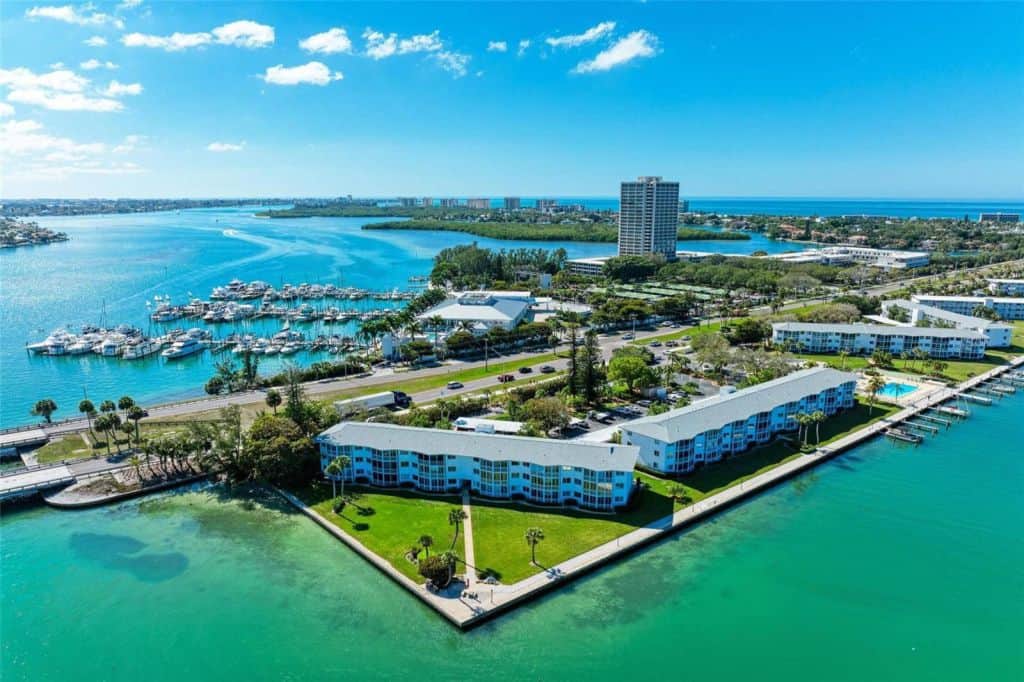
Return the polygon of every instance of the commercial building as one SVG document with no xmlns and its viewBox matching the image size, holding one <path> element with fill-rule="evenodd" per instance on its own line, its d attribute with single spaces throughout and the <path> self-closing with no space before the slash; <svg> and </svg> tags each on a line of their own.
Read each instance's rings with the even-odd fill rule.
<svg viewBox="0 0 1024 682">
<path fill-rule="evenodd" d="M 536 209 L 541 212 L 552 212 L 558 205 L 558 201 L 555 199 L 536 199 Z"/>
<path fill-rule="evenodd" d="M 636 182 L 621 182 L 618 236 L 618 255 L 661 255 L 670 260 L 675 258 L 678 226 L 679 204 L 679 184 L 675 182 L 666 182 L 657 176 L 640 176 Z"/>
<path fill-rule="evenodd" d="M 521 201 L 519 197 L 505 197 L 503 201 L 504 210 L 509 211 L 515 211 L 520 210 L 521 206 Z"/>
<path fill-rule="evenodd" d="M 491 203 L 490 199 L 486 198 L 471 198 L 467 200 L 467 206 L 472 209 L 488 209 L 491 207 Z"/>
<path fill-rule="evenodd" d="M 793 263 L 818 263 L 828 265 L 862 264 L 880 268 L 899 269 L 922 267 L 930 263 L 930 254 L 922 251 L 908 251 L 881 249 L 858 246 L 843 245 L 770 255 L 766 257 Z"/>
<path fill-rule="evenodd" d="M 912 301 L 963 315 L 974 315 L 973 311 L 980 306 L 991 308 L 1004 320 L 1024 320 L 1024 298 L 1004 297 L 947 296 L 918 294 L 912 296 Z"/>
<path fill-rule="evenodd" d="M 987 212 L 979 214 L 979 222 L 1020 223 L 1020 213 Z"/>
<path fill-rule="evenodd" d="M 940 327 L 972 330 L 985 334 L 987 347 L 1007 347 L 1011 345 L 1013 328 L 1008 324 L 953 312 L 908 300 L 888 300 L 881 304 L 883 313 L 890 319 L 905 326 Z"/>
<path fill-rule="evenodd" d="M 610 510 L 627 505 L 633 488 L 633 472 L 639 449 L 630 446 L 418 428 L 379 423 L 342 422 L 317 436 L 323 470 L 338 456 L 348 456 L 349 464 L 339 477 L 347 481 L 385 487 L 408 487 L 435 493 L 468 489 L 479 495 L 501 499 L 520 499 L 538 504 L 570 505 L 597 510 Z"/>
<path fill-rule="evenodd" d="M 1017 297 L 1024 296 L 1024 280 L 1018 279 L 1004 279 L 988 278 L 988 288 L 991 293 L 998 296 L 1004 296 Z"/>
<path fill-rule="evenodd" d="M 512 330 L 526 317 L 534 300 L 529 292 L 501 291 L 476 291 L 458 293 L 417 316 L 418 320 L 423 324 L 430 324 L 432 320 L 439 318 L 446 329 L 455 329 L 461 327 L 468 327 L 475 333 L 483 333 L 494 327 L 501 327 L 507 330 Z"/>
<path fill-rule="evenodd" d="M 859 355 L 870 355 L 877 351 L 887 352 L 895 356 L 919 349 L 932 358 L 979 359 L 984 356 L 987 340 L 986 336 L 980 332 L 964 329 L 925 327 L 909 327 L 859 323 L 847 324 L 786 322 L 773 324 L 772 342 L 777 345 L 789 347 L 806 353 L 837 353 L 841 351 Z"/>
<path fill-rule="evenodd" d="M 604 265 L 612 256 L 606 257 L 598 257 L 571 259 L 566 261 L 566 267 L 573 273 L 589 276 L 600 276 L 603 272 Z M 711 252 L 685 251 L 676 251 L 675 256 L 675 260 L 680 260 L 694 262 L 698 262 L 716 254 Z"/>
<path fill-rule="evenodd" d="M 725 456 L 742 452 L 753 445 L 766 443 L 779 433 L 795 430 L 798 426 L 795 416 L 800 413 L 810 414 L 818 410 L 829 416 L 854 405 L 857 375 L 823 367 L 804 370 L 752 387 L 702 400 L 685 407 L 624 424 L 620 427 L 623 443 L 639 447 L 639 465 L 663 473 L 688 473 L 703 464 L 719 461 Z"/>
</svg>

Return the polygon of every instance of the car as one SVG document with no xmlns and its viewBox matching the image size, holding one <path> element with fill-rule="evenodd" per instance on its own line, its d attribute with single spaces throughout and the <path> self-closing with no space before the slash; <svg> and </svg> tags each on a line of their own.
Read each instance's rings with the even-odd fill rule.
<svg viewBox="0 0 1024 682">
<path fill-rule="evenodd" d="M 517 369 L 520 374 L 528 374 L 533 372 L 532 368 L 528 366 L 523 366 Z"/>
<path fill-rule="evenodd" d="M 460 389 L 464 387 L 463 383 L 456 381 L 450 381 L 446 384 L 446 388 L 450 390 Z"/>
<path fill-rule="evenodd" d="M 692 340 L 692 337 L 689 335 L 685 335 L 681 337 L 681 340 L 685 342 L 688 342 Z"/>
<path fill-rule="evenodd" d="M 504 383 L 511 382 L 515 380 L 515 376 L 511 374 L 503 374 L 496 377 L 500 383 Z"/>
<path fill-rule="evenodd" d="M 641 406 L 642 407 L 650 407 L 652 403 L 652 401 L 647 399 L 642 399 L 637 401 L 637 405 Z"/>
<path fill-rule="evenodd" d="M 547 365 L 545 365 L 540 368 L 540 372 L 546 374 L 554 373 L 556 370 L 553 366 Z"/>
<path fill-rule="evenodd" d="M 679 342 L 675 340 L 667 340 L 664 345 L 671 348 L 677 347 L 679 346 Z"/>
<path fill-rule="evenodd" d="M 650 342 L 649 346 L 657 348 L 662 346 L 662 342 L 657 340 Z"/>
<path fill-rule="evenodd" d="M 597 412 L 593 417 L 594 420 L 601 422 L 607 422 L 612 418 L 610 414 L 606 412 Z"/>
<path fill-rule="evenodd" d="M 626 333 L 628 334 L 623 334 L 621 338 L 624 340 L 631 340 L 635 339 L 635 335 L 631 333 Z"/>
</svg>

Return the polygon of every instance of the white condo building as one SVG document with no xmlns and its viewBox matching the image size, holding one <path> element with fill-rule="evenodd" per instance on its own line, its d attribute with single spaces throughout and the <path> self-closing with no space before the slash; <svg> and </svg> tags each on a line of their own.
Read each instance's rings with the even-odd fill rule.
<svg viewBox="0 0 1024 682">
<path fill-rule="evenodd" d="M 317 436 L 323 469 L 337 456 L 346 455 L 350 462 L 343 475 L 346 481 L 385 487 L 407 487 L 438 493 L 468 489 L 477 494 L 498 499 L 520 499 L 538 504 L 572 505 L 595 510 L 610 510 L 627 505 L 633 488 L 633 472 L 639 448 L 626 445 L 547 439 L 418 428 L 378 423 L 342 422 Z"/>
<path fill-rule="evenodd" d="M 635 182 L 621 182 L 618 236 L 618 256 L 659 254 L 670 260 L 675 259 L 678 226 L 679 196 L 679 182 L 664 182 L 660 176 L 642 176 Z"/>
<path fill-rule="evenodd" d="M 819 263 L 827 265 L 840 265 L 857 263 L 887 269 L 904 269 L 926 266 L 930 261 L 930 253 L 922 251 L 905 251 L 845 245 L 841 245 L 779 254 L 772 254 L 764 257 L 792 263 Z"/>
<path fill-rule="evenodd" d="M 1011 345 L 1013 328 L 1008 324 L 968 315 L 964 315 L 908 300 L 888 300 L 881 304 L 883 313 L 895 322 L 907 326 L 942 327 L 972 330 L 985 334 L 987 347 L 1007 347 Z"/>
<path fill-rule="evenodd" d="M 1003 279 L 991 278 L 987 280 L 989 284 L 988 289 L 993 295 L 1016 297 L 1024 296 L 1024 280 L 1018 279 Z"/>
<path fill-rule="evenodd" d="M 1024 298 L 1004 297 L 945 296 L 918 294 L 911 297 L 911 301 L 965 315 L 972 315 L 974 310 L 979 306 L 991 307 L 1003 320 L 1024 320 Z"/>
<path fill-rule="evenodd" d="M 859 323 L 847 324 L 786 322 L 773 324 L 772 343 L 808 353 L 837 353 L 841 351 L 858 355 L 870 355 L 877 351 L 887 352 L 895 356 L 919 349 L 931 358 L 950 359 L 981 359 L 984 355 L 988 337 L 979 332 L 965 329 L 926 327 L 914 327 Z"/>
<path fill-rule="evenodd" d="M 778 433 L 796 430 L 798 424 L 794 417 L 801 412 L 808 414 L 819 411 L 829 415 L 854 406 L 857 375 L 823 367 L 804 370 L 755 386 L 703 400 L 682 408 L 621 425 L 623 443 L 639 447 L 639 462 L 641 466 L 663 473 L 689 473 L 702 464 L 719 461 L 725 456 L 742 452 L 753 445 L 768 443 Z"/>
</svg>

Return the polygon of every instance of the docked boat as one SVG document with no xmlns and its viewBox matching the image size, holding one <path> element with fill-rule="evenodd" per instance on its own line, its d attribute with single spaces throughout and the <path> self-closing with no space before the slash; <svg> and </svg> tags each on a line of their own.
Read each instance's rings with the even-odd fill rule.
<svg viewBox="0 0 1024 682">
<path fill-rule="evenodd" d="M 188 356 L 202 351 L 205 347 L 200 340 L 193 336 L 186 335 L 177 339 L 170 347 L 161 352 L 161 356 L 167 359 L 176 359 Z"/>
<path fill-rule="evenodd" d="M 162 343 L 156 339 L 148 338 L 150 339 L 142 339 L 126 345 L 122 354 L 122 358 L 130 360 L 144 358 L 157 352 L 161 349 Z"/>
</svg>

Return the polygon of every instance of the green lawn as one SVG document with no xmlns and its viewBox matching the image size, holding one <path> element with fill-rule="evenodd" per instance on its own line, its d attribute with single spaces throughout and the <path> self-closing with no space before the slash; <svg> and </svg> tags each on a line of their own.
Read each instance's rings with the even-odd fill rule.
<svg viewBox="0 0 1024 682">
<path fill-rule="evenodd" d="M 357 539 L 369 549 L 390 563 L 403 574 L 417 582 L 423 582 L 423 578 L 418 574 L 416 565 L 408 561 L 404 555 L 424 535 L 430 535 L 434 541 L 431 553 L 440 553 L 448 549 L 453 536 L 453 527 L 448 524 L 448 511 L 462 505 L 458 497 L 430 497 L 402 490 L 387 491 L 349 486 L 346 492 L 352 491 L 356 493 L 353 503 L 346 506 L 339 515 L 334 513 L 330 486 L 319 481 L 313 487 L 296 493 L 307 504 L 336 526 Z M 454 551 L 461 557 L 465 554 L 461 530 Z"/>
<path fill-rule="evenodd" d="M 40 464 L 45 464 L 57 462 L 64 460 L 87 457 L 97 454 L 85 442 L 79 433 L 65 435 L 58 440 L 52 440 L 35 451 L 37 459 Z"/>
<path fill-rule="evenodd" d="M 685 336 L 695 337 L 706 334 L 719 331 L 721 327 L 721 323 L 716 322 L 696 327 L 684 327 L 671 332 L 641 339 L 636 339 L 630 342 L 632 345 L 649 345 L 651 341 L 657 340 L 662 342 L 670 340 L 678 340 Z"/>
<path fill-rule="evenodd" d="M 987 351 L 983 359 L 974 361 L 960 360 L 948 360 L 942 379 L 960 382 L 996 367 L 1007 363 L 1009 358 L 1024 353 L 1024 347 L 1015 346 L 1008 349 L 994 350 Z M 845 361 L 836 354 L 813 354 L 799 353 L 796 357 L 813 362 L 823 362 L 837 369 L 844 368 L 848 371 L 856 371 L 869 367 L 869 358 L 861 356 L 847 356 Z M 896 356 L 890 369 L 925 378 L 933 377 L 925 371 L 926 367 L 919 361 L 909 360 L 905 362 Z"/>
<path fill-rule="evenodd" d="M 533 526 L 543 530 L 545 538 L 537 547 L 537 560 L 540 566 L 552 566 L 672 513 L 674 504 L 663 492 L 651 489 L 640 491 L 629 510 L 615 515 L 592 514 L 570 509 L 546 509 L 484 501 L 474 499 L 472 506 L 475 556 L 478 571 L 489 571 L 505 584 L 521 580 L 542 570 L 530 563 L 530 549 L 524 538 L 526 530 Z"/>
</svg>

